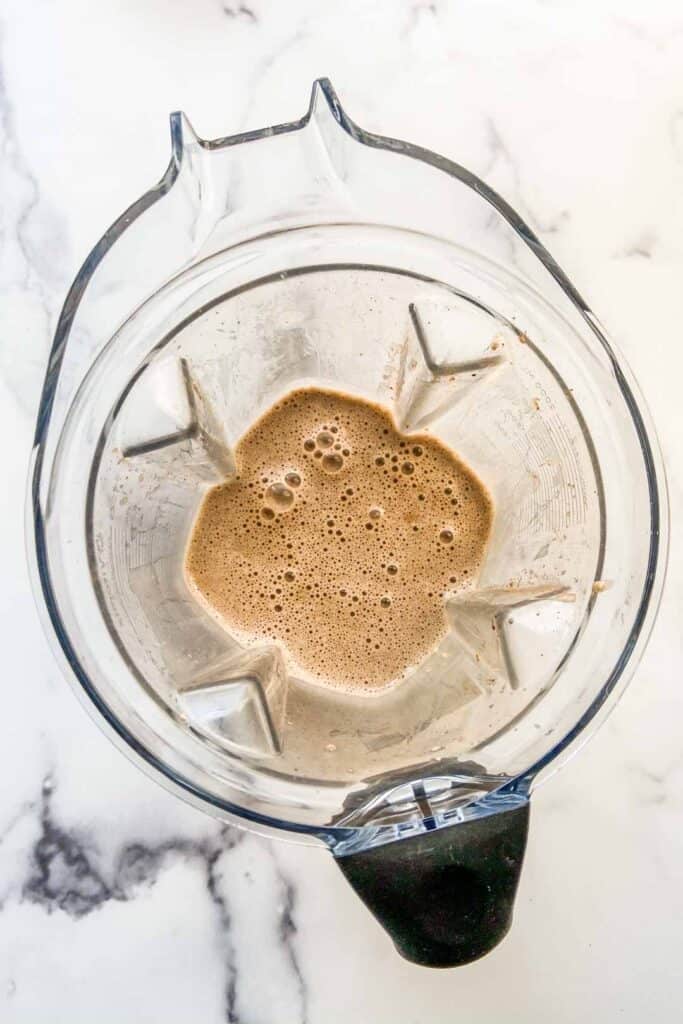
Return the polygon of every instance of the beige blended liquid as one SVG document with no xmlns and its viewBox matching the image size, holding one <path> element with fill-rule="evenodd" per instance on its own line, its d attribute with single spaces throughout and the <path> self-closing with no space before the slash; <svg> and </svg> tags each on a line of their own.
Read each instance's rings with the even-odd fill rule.
<svg viewBox="0 0 683 1024">
<path fill-rule="evenodd" d="M 478 573 L 489 537 L 493 511 L 490 496 L 478 477 L 444 444 L 428 435 L 401 435 L 387 409 L 355 396 L 316 388 L 292 390 L 258 420 L 236 446 L 237 476 L 210 489 L 200 508 L 186 554 L 186 574 L 192 589 L 224 626 L 243 641 L 279 641 L 297 673 L 309 680 L 355 692 L 376 691 L 401 678 L 433 649 L 447 632 L 444 599 L 470 584 Z"/>
</svg>

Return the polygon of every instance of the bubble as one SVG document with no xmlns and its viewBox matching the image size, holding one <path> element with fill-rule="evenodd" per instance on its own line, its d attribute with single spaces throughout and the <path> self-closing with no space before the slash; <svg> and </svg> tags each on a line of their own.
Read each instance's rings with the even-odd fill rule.
<svg viewBox="0 0 683 1024">
<path fill-rule="evenodd" d="M 412 447 L 412 454 L 417 457 L 420 457 L 423 453 L 423 449 L 420 445 L 416 445 Z"/>
<path fill-rule="evenodd" d="M 304 441 L 303 446 L 306 451 L 310 452 L 314 451 L 315 447 L 315 443 L 312 439 L 308 439 Z"/>
<path fill-rule="evenodd" d="M 375 460 L 375 464 L 378 466 L 382 466 L 385 464 L 385 460 L 382 456 L 378 456 Z"/>
<path fill-rule="evenodd" d="M 275 516 L 275 513 L 272 508 L 266 507 L 261 508 L 261 514 L 264 519 L 269 520 L 273 520 Z"/>
<path fill-rule="evenodd" d="M 398 566 L 394 563 L 389 563 L 387 566 L 387 572 L 391 575 L 396 575 L 398 572 Z"/>
<path fill-rule="evenodd" d="M 273 507 L 278 510 L 284 510 L 290 508 L 294 500 L 294 496 L 291 490 L 285 485 L 276 481 L 268 487 L 265 493 L 265 500 Z"/>
<path fill-rule="evenodd" d="M 295 579 L 295 574 L 292 570 L 287 570 L 284 574 L 284 580 L 288 582 L 293 582 Z"/>
<path fill-rule="evenodd" d="M 296 472 L 288 472 L 285 476 L 285 482 L 288 486 L 292 487 L 297 488 L 301 485 L 302 480 L 300 475 Z"/>
<path fill-rule="evenodd" d="M 325 430 L 319 432 L 316 438 L 317 447 L 324 449 L 330 448 L 333 444 L 334 438 L 332 434 Z"/>
<path fill-rule="evenodd" d="M 322 468 L 329 473 L 336 473 L 340 471 L 344 464 L 344 460 L 342 456 L 337 453 L 332 452 L 324 455 L 322 459 Z"/>
<path fill-rule="evenodd" d="M 392 603 L 390 597 L 385 595 L 380 600 L 380 606 L 383 608 L 389 608 Z"/>
<path fill-rule="evenodd" d="M 449 529 L 445 528 L 440 532 L 439 537 L 440 541 L 445 544 L 449 544 L 453 541 L 454 537 L 453 531 Z"/>
<path fill-rule="evenodd" d="M 369 518 L 373 520 L 379 520 L 383 514 L 383 511 L 380 507 L 374 506 L 369 509 L 368 514 Z"/>
<path fill-rule="evenodd" d="M 406 475 L 411 475 L 414 471 L 414 467 L 413 463 L 407 461 L 401 464 L 401 469 L 402 473 Z"/>
</svg>

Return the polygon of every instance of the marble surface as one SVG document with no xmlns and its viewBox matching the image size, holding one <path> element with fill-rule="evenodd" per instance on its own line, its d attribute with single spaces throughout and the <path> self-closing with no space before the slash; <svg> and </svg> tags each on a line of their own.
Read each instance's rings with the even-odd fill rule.
<svg viewBox="0 0 683 1024">
<path fill-rule="evenodd" d="M 679 1019 L 683 1010 L 683 771 L 680 609 L 683 597 L 681 400 L 683 287 L 683 12 L 678 1 L 570 0 L 348 0 L 340 5 L 311 0 L 109 0 L 2 0 L 0 7 L 0 324 L 0 422 L 4 444 L 0 618 L 4 659 L 0 747 L 0 1018 L 19 1024 L 76 1022 L 318 1024 L 355 1020 L 405 1024 L 604 1021 L 661 1023 Z M 405 964 L 352 894 L 330 858 L 318 849 L 265 840 L 216 823 L 162 791 L 116 752 L 78 705 L 50 654 L 35 615 L 23 554 L 23 489 L 42 372 L 60 302 L 82 258 L 107 225 L 163 171 L 168 155 L 167 112 L 181 106 L 207 138 L 293 118 L 304 112 L 313 77 L 329 75 L 351 115 L 366 127 L 413 140 L 453 157 L 481 174 L 523 212 L 598 312 L 628 358 L 653 408 L 668 466 L 674 527 L 669 581 L 652 641 L 629 690 L 608 723 L 577 759 L 536 794 L 528 854 L 512 933 L 490 957 L 459 971 L 431 972 Z"/>
</svg>

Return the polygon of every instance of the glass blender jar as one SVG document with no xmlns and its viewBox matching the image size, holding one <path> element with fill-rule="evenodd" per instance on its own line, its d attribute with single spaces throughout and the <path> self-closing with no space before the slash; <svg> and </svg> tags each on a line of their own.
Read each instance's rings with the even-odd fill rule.
<svg viewBox="0 0 683 1024">
<path fill-rule="evenodd" d="M 466 963 L 489 951 L 508 931 L 526 840 L 531 790 L 606 716 L 633 671 L 652 627 L 663 581 L 668 526 L 663 468 L 652 426 L 627 370 L 589 308 L 533 233 L 506 202 L 464 168 L 425 149 L 363 131 L 347 117 L 327 79 L 315 82 L 309 111 L 296 122 L 215 140 L 199 139 L 182 113 L 171 115 L 172 157 L 163 179 L 122 214 L 91 252 L 69 291 L 55 334 L 37 421 L 30 490 L 30 548 L 44 622 L 75 689 L 118 745 L 160 782 L 205 811 L 267 833 L 278 829 L 327 846 L 347 878 L 408 959 L 434 967 Z M 309 382 L 388 404 L 403 432 L 429 430 L 453 447 L 487 484 L 495 504 L 493 531 L 480 577 L 445 604 L 450 629 L 441 644 L 404 681 L 385 691 L 362 698 L 312 685 L 289 670 L 277 644 L 246 648 L 210 617 L 189 592 L 182 568 L 187 539 L 204 492 L 235 472 L 234 444 L 255 419 L 286 391 Z"/>
</svg>

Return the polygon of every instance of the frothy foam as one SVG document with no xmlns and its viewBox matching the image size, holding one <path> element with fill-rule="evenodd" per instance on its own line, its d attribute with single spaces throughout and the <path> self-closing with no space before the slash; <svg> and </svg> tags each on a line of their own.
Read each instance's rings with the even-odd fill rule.
<svg viewBox="0 0 683 1024">
<path fill-rule="evenodd" d="M 316 682 L 358 692 L 380 689 L 398 680 L 433 649 L 446 633 L 445 598 L 471 584 L 479 571 L 491 528 L 493 509 L 486 487 L 452 450 L 430 435 L 401 435 L 387 409 L 358 397 L 312 387 L 289 392 L 246 432 L 235 449 L 238 476 L 209 490 L 199 510 L 186 555 L 186 575 L 192 589 L 226 627 L 248 641 L 279 641 L 298 673 Z"/>
</svg>

